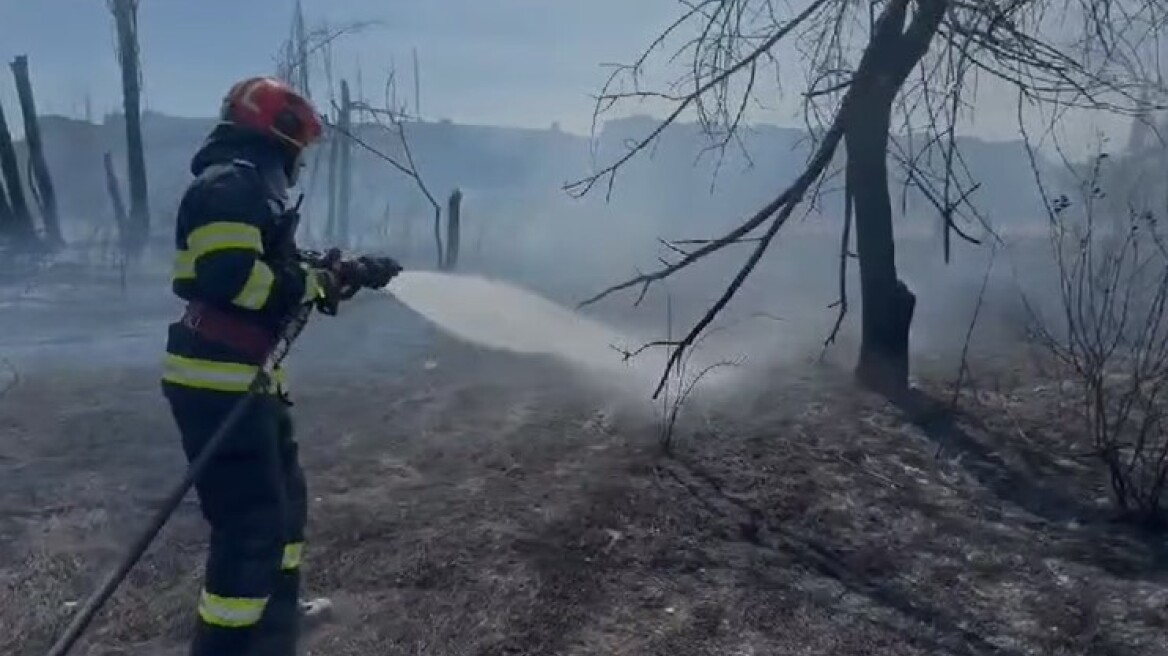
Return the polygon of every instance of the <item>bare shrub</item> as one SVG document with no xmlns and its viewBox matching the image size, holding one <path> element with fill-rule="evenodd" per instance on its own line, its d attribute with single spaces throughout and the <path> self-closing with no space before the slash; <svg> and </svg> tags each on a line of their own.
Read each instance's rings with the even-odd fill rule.
<svg viewBox="0 0 1168 656">
<path fill-rule="evenodd" d="M 1163 527 L 1166 518 L 1161 505 L 1168 473 L 1168 435 L 1165 416 L 1168 408 L 1168 242 L 1157 211 L 1109 197 L 1102 188 L 1110 158 L 1104 152 L 1095 157 L 1088 171 L 1079 176 L 1071 195 L 1060 195 L 1049 202 L 1051 238 L 1058 280 L 1058 297 L 1049 300 L 1058 319 L 1043 320 L 1030 301 L 1038 343 L 1064 366 L 1072 379 L 1069 386 L 1093 444 L 1091 453 L 1106 466 L 1115 502 L 1127 518 Z"/>
</svg>

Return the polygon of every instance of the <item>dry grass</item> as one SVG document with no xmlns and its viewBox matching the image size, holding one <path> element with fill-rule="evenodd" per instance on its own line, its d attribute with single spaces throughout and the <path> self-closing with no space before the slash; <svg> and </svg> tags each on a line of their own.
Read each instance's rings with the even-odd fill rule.
<svg viewBox="0 0 1168 656">
<path fill-rule="evenodd" d="M 963 396 L 962 407 L 978 420 L 913 409 L 910 415 L 855 391 L 831 370 L 816 371 L 687 421 L 669 458 L 655 449 L 656 427 L 567 379 L 554 364 L 471 352 L 446 345 L 432 370 L 415 361 L 390 377 L 302 380 L 296 400 L 303 454 L 314 498 L 307 570 L 312 591 L 334 597 L 337 616 L 306 639 L 307 654 L 359 654 L 898 655 L 978 654 L 1111 655 L 1168 654 L 1168 561 L 1155 540 L 1107 523 L 1098 500 L 1105 488 L 1087 461 L 1061 457 L 1070 447 L 1060 400 L 1026 374 Z M 68 605 L 89 590 L 182 467 L 177 444 L 150 371 L 131 370 L 101 376 L 29 374 L 0 403 L 0 654 L 39 655 L 67 618 Z M 181 654 L 205 538 L 196 506 L 187 503 L 102 617 L 79 654 Z"/>
</svg>

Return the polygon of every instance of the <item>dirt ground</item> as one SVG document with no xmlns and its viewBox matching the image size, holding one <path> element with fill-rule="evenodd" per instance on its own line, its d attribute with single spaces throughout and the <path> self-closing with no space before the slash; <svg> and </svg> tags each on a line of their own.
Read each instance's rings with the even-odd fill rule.
<svg viewBox="0 0 1168 656">
<path fill-rule="evenodd" d="M 660 446 L 658 418 L 571 374 L 554 361 L 479 351 L 412 327 L 391 362 L 339 363 L 320 357 L 332 332 L 310 336 L 292 383 L 301 447 L 313 498 L 306 570 L 309 592 L 331 596 L 336 613 L 306 637 L 303 650 L 310 655 L 803 655 L 1156 655 L 1168 653 L 1168 542 L 1108 521 L 1105 483 L 1088 460 L 1073 458 L 1067 401 L 1018 361 L 979 364 L 953 415 L 924 402 L 903 410 L 853 389 L 844 370 L 833 365 L 776 367 L 732 398 L 687 409 L 668 452 Z M 141 326 L 118 332 L 148 357 L 104 360 L 86 367 L 12 359 L 16 376 L 0 398 L 0 655 L 41 655 L 178 477 L 184 464 L 156 380 L 157 333 Z M 190 631 L 206 535 L 196 504 L 189 498 L 74 653 L 178 656 Z M 922 394 L 948 403 L 949 383 L 927 365 L 918 367 Z M 373 328 L 344 335 L 345 345 L 386 338 Z"/>
</svg>

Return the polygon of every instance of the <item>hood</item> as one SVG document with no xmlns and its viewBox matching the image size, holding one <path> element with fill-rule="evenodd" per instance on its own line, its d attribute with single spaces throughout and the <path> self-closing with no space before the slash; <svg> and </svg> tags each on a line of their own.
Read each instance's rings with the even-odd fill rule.
<svg viewBox="0 0 1168 656">
<path fill-rule="evenodd" d="M 210 166 L 240 160 L 248 161 L 255 166 L 275 194 L 280 197 L 286 197 L 288 192 L 288 168 L 293 165 L 293 159 L 277 144 L 257 134 L 239 129 L 233 125 L 222 123 L 214 128 L 191 160 L 190 169 L 193 175 L 197 176 Z"/>
</svg>

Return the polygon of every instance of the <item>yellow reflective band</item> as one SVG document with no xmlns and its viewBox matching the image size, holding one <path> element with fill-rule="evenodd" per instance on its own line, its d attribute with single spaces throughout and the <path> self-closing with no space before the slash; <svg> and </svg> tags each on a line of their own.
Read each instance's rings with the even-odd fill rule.
<svg viewBox="0 0 1168 656">
<path fill-rule="evenodd" d="M 250 274 L 242 290 L 233 300 L 233 304 L 247 309 L 258 310 L 264 306 L 271 294 L 275 278 L 272 269 L 265 263 L 257 259 L 252 267 Z"/>
<path fill-rule="evenodd" d="M 174 280 L 192 279 L 196 278 L 194 256 L 188 251 L 180 250 L 175 253 L 172 276 Z"/>
<path fill-rule="evenodd" d="M 302 560 L 304 546 L 303 542 L 285 544 L 281 566 L 282 570 L 293 570 L 299 568 Z"/>
<path fill-rule="evenodd" d="M 305 290 L 301 300 L 301 304 L 309 303 L 323 297 L 324 291 L 319 282 L 317 271 L 305 264 L 300 265 L 305 273 Z"/>
<path fill-rule="evenodd" d="M 174 384 L 194 388 L 225 392 L 246 392 L 261 369 L 255 365 L 190 358 L 168 353 L 164 358 L 162 380 Z M 276 369 L 273 377 L 276 385 L 283 385 L 284 373 L 282 369 Z"/>
<path fill-rule="evenodd" d="M 252 626 L 258 624 L 263 615 L 268 599 L 260 598 L 225 597 L 213 594 L 204 590 L 201 595 L 199 605 L 199 616 L 206 623 L 215 626 L 231 628 L 240 628 Z"/>
<path fill-rule="evenodd" d="M 195 229 L 190 232 L 187 237 L 188 249 L 193 259 L 197 259 L 203 255 L 217 251 L 229 249 L 243 249 L 262 253 L 263 249 L 261 233 L 258 228 L 247 223 L 231 222 L 213 222 Z"/>
</svg>

